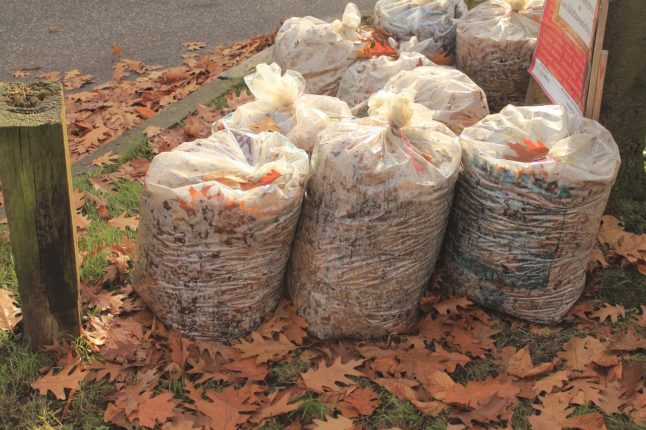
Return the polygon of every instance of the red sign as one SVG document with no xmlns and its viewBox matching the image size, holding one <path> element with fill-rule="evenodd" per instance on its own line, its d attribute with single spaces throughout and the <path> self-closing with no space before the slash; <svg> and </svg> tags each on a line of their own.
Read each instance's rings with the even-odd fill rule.
<svg viewBox="0 0 646 430">
<path fill-rule="evenodd" d="M 529 72 L 553 103 L 564 105 L 571 111 L 582 116 L 585 109 L 586 90 L 588 83 L 594 32 L 598 7 L 598 0 L 546 0 L 538 37 L 537 45 Z"/>
</svg>

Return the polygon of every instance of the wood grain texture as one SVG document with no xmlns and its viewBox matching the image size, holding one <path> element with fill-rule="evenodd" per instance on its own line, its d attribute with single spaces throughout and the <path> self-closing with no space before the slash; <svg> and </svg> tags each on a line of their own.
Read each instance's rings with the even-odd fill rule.
<svg viewBox="0 0 646 430">
<path fill-rule="evenodd" d="M 79 273 L 77 261 L 77 251 L 71 200 L 71 174 L 61 85 L 57 83 L 46 84 L 55 86 L 56 91 L 35 108 L 12 108 L 7 102 L 8 84 L 0 83 L 0 178 L 2 182 L 17 277 L 26 335 L 34 347 L 40 347 L 65 337 L 77 337 L 80 332 L 79 297 Z"/>
</svg>

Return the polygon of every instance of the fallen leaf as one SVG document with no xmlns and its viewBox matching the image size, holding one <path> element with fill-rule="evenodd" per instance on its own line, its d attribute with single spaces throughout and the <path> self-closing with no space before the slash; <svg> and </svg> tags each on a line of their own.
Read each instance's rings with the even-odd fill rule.
<svg viewBox="0 0 646 430">
<path fill-rule="evenodd" d="M 11 71 L 11 75 L 16 78 L 21 78 L 30 76 L 31 74 L 29 71 L 25 70 L 16 70 L 12 72 Z"/>
<path fill-rule="evenodd" d="M 553 373 L 546 376 L 541 379 L 536 381 L 533 387 L 534 392 L 538 395 L 545 391 L 548 394 L 552 392 L 554 388 L 561 388 L 564 382 L 568 381 L 568 371 L 559 371 L 554 373 Z"/>
<path fill-rule="evenodd" d="M 169 392 L 165 392 L 153 397 L 151 392 L 148 397 L 144 397 L 134 413 L 132 414 L 132 418 L 136 419 L 141 426 L 153 428 L 157 424 L 162 424 L 174 416 L 174 409 L 177 404 L 173 399 L 173 393 Z"/>
<path fill-rule="evenodd" d="M 112 151 L 109 151 L 103 155 L 96 158 L 92 161 L 92 165 L 99 167 L 106 165 L 110 165 L 115 163 L 119 158 L 119 156 L 112 153 Z"/>
<path fill-rule="evenodd" d="M 353 429 L 354 425 L 352 420 L 341 415 L 335 418 L 329 415 L 325 415 L 325 420 L 314 419 L 311 425 L 306 428 L 309 430 L 349 430 Z"/>
<path fill-rule="evenodd" d="M 285 414 L 286 413 L 291 412 L 299 408 L 302 402 L 303 401 L 298 401 L 291 403 L 291 397 L 288 393 L 284 393 L 279 396 L 279 392 L 274 392 L 267 398 L 268 402 L 264 404 L 253 415 L 250 420 L 252 422 L 258 424 L 269 418 Z"/>
<path fill-rule="evenodd" d="M 609 318 L 613 323 L 618 321 L 618 317 L 620 316 L 625 319 L 625 308 L 621 305 L 612 305 L 605 303 L 600 309 L 594 312 L 590 316 L 593 318 L 598 318 L 602 322 Z"/>
<path fill-rule="evenodd" d="M 79 389 L 81 381 L 85 378 L 87 371 L 80 366 L 72 364 L 65 367 L 55 374 L 54 373 L 54 369 L 51 369 L 49 373 L 39 378 L 31 384 L 31 387 L 37 390 L 42 395 L 46 395 L 49 390 L 60 400 L 65 400 L 67 396 L 64 390 L 68 389 L 72 391 Z"/>
<path fill-rule="evenodd" d="M 0 330 L 4 330 L 11 331 L 18 323 L 23 318 L 20 316 L 21 310 L 16 305 L 15 307 L 16 300 L 11 297 L 11 292 L 0 288 Z"/>
<path fill-rule="evenodd" d="M 111 54 L 116 57 L 122 57 L 124 53 L 123 48 L 117 44 L 115 43 L 113 43 L 110 50 Z"/>
<path fill-rule="evenodd" d="M 549 149 L 538 139 L 535 144 L 529 139 L 523 138 L 523 143 L 508 143 L 507 146 L 516 153 L 516 156 L 506 155 L 506 159 L 520 162 L 529 163 L 539 161 L 546 159 Z"/>
<path fill-rule="evenodd" d="M 337 407 L 345 417 L 354 418 L 360 416 L 370 416 L 380 403 L 376 392 L 370 388 L 366 387 L 367 388 L 358 388 L 353 390 L 351 394 L 343 399 L 343 401 L 338 404 Z"/>
<path fill-rule="evenodd" d="M 528 346 L 522 348 L 515 351 L 515 347 L 507 347 L 503 348 L 503 354 L 505 350 L 512 355 L 508 359 L 505 364 L 507 373 L 522 378 L 533 377 L 549 371 L 553 369 L 555 363 L 543 363 L 537 366 L 533 365 Z"/>
<path fill-rule="evenodd" d="M 531 425 L 532 430 L 554 430 L 562 428 L 566 424 L 567 416 L 574 412 L 574 408 L 569 407 L 567 397 L 562 395 L 562 393 L 549 394 L 539 400 L 543 403 L 539 405 L 532 405 L 533 408 L 540 411 L 540 415 L 529 415 L 528 420 Z"/>
<path fill-rule="evenodd" d="M 242 358 L 255 358 L 256 364 L 265 363 L 271 360 L 281 359 L 295 349 L 296 345 L 292 344 L 283 334 L 279 335 L 278 340 L 270 339 L 266 339 L 256 332 L 251 332 L 251 341 L 242 339 L 235 346 L 236 349 L 242 352 Z"/>
<path fill-rule="evenodd" d="M 342 363 L 340 356 L 336 358 L 329 367 L 324 361 L 319 362 L 318 366 L 309 370 L 301 375 L 306 387 L 311 390 L 318 393 L 331 390 L 339 390 L 340 388 L 337 383 L 354 386 L 355 382 L 346 376 L 363 376 L 363 374 L 355 368 L 362 364 L 363 360 L 351 360 L 346 363 Z"/>
<path fill-rule="evenodd" d="M 125 231 L 127 228 L 136 231 L 139 221 L 138 216 L 128 217 L 126 212 L 124 212 L 119 215 L 107 221 L 107 224 L 109 227 L 118 228 Z"/>
<path fill-rule="evenodd" d="M 207 46 L 207 42 L 201 41 L 188 41 L 190 42 L 186 42 L 182 43 L 182 47 L 183 45 L 187 50 L 191 51 L 195 51 L 203 48 Z"/>
</svg>

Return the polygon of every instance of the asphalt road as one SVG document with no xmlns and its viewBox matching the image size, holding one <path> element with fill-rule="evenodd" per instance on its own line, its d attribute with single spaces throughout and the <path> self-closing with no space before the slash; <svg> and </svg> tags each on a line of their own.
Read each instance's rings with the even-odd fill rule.
<svg viewBox="0 0 646 430">
<path fill-rule="evenodd" d="M 123 48 L 125 57 L 159 65 L 174 65 L 182 63 L 181 55 L 185 52 L 181 42 L 200 40 L 208 42 L 206 50 L 222 43 L 243 39 L 273 30 L 283 17 L 311 15 L 321 18 L 341 16 L 346 0 L 84 0 L 0 0 L 0 81 L 17 80 L 11 76 L 11 72 L 18 69 L 39 67 L 41 71 L 65 71 L 78 67 L 83 74 L 93 74 L 97 83 L 110 79 L 115 59 L 109 50 L 114 42 Z M 371 11 L 375 0 L 354 0 L 362 11 Z"/>
</svg>

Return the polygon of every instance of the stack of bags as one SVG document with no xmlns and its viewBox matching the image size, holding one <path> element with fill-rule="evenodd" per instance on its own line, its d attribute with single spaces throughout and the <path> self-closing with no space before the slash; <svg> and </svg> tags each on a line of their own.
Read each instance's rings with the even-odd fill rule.
<svg viewBox="0 0 646 430">
<path fill-rule="evenodd" d="M 485 91 L 460 70 L 436 64 L 424 55 L 418 37 L 436 42 L 455 32 L 456 18 L 465 14 L 460 2 L 437 0 L 432 2 L 380 0 L 376 6 L 378 22 L 401 39 L 384 39 L 382 30 L 363 30 L 356 5 L 348 4 L 343 19 L 329 24 L 310 17 L 288 19 L 277 37 L 276 59 L 298 70 L 263 63 L 244 80 L 256 99 L 214 124 L 212 137 L 187 143 L 154 158 L 144 185 L 139 236 L 139 253 L 132 284 L 160 320 L 191 337 L 228 339 L 249 333 L 270 316 L 282 294 L 288 293 L 314 335 L 322 339 L 383 337 L 389 333 L 415 331 L 419 302 L 438 261 L 447 268 L 449 289 L 487 306 L 527 319 L 551 322 L 561 317 L 580 295 L 594 236 L 620 163 L 613 137 L 597 122 L 572 116 L 559 106 L 506 108 L 490 116 Z M 337 92 L 354 107 L 332 95 Z"/>
</svg>

